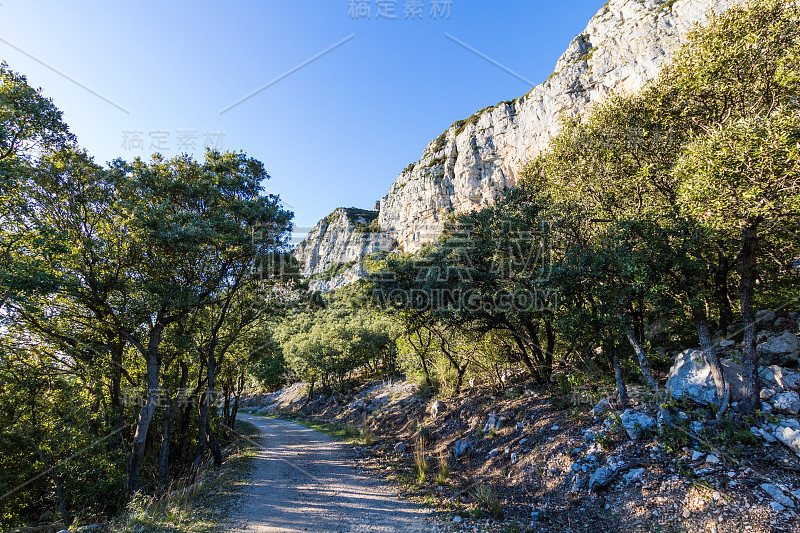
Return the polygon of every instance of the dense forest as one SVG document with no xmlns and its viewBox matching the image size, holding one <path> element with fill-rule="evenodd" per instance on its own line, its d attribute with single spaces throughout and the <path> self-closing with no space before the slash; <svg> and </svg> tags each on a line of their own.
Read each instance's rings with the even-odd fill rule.
<svg viewBox="0 0 800 533">
<path fill-rule="evenodd" d="M 800 101 L 800 17 L 793 1 L 753 1 L 732 8 L 695 31 L 658 78 L 635 95 L 614 95 L 583 116 L 567 119 L 546 152 L 526 164 L 520 185 L 493 207 L 452 217 L 442 238 L 416 254 L 377 254 L 367 263 L 368 275 L 360 284 L 325 296 L 327 308 L 294 313 L 276 328 L 276 338 L 290 368 L 304 379 L 328 387 L 346 387 L 350 378 L 372 372 L 404 372 L 445 393 L 457 393 L 469 378 L 500 383 L 507 368 L 522 364 L 535 381 L 613 379 L 624 405 L 627 380 L 647 384 L 658 402 L 660 388 L 651 366 L 670 367 L 669 351 L 700 345 L 712 368 L 722 415 L 730 402 L 730 388 L 723 377 L 716 346 L 727 337 L 740 342 L 746 389 L 740 408 L 749 413 L 759 408 L 756 342 L 756 309 L 796 309 L 800 268 Z"/>
<path fill-rule="evenodd" d="M 718 356 L 718 343 L 727 338 L 739 342 L 744 388 L 735 410 L 747 414 L 760 410 L 756 310 L 797 308 L 800 246 L 800 8 L 790 0 L 749 0 L 697 27 L 656 80 L 636 94 L 617 94 L 594 106 L 587 115 L 567 119 L 547 150 L 525 165 L 521 183 L 494 206 L 450 218 L 444 236 L 415 254 L 387 253 L 371 256 L 361 281 L 328 294 L 309 293 L 299 279 L 288 242 L 292 215 L 260 187 L 267 175 L 261 163 L 241 153 L 208 151 L 203 162 L 185 156 L 99 165 L 79 146 L 53 103 L 4 63 L 0 70 L 1 299 L 2 343 L 0 350 L 0 486 L 3 526 L 24 523 L 43 508 L 60 509 L 66 524 L 74 514 L 114 516 L 137 491 L 160 493 L 176 478 L 191 480 L 207 457 L 220 464 L 220 447 L 230 436 L 242 391 L 256 387 L 273 390 L 290 381 L 307 381 L 311 391 L 343 391 L 364 380 L 404 376 L 443 396 L 458 393 L 471 382 L 502 384 L 509 368 L 521 368 L 541 386 L 612 383 L 624 407 L 632 382 L 647 387 L 654 407 L 666 404 L 658 375 L 671 366 L 674 351 L 699 345 L 711 366 L 718 395 L 717 417 L 731 416 L 731 393 Z"/>
<path fill-rule="evenodd" d="M 266 350 L 262 324 L 296 296 L 288 245 L 292 214 L 282 208 L 278 197 L 264 194 L 261 183 L 268 177 L 261 163 L 241 153 L 208 151 L 203 162 L 184 156 L 169 160 L 157 155 L 149 162 L 116 160 L 106 166 L 98 165 L 77 143 L 52 101 L 28 85 L 25 77 L 0 65 L 0 173 L 2 192 L 2 257 L 0 269 L 3 343 L 0 353 L 0 428 L 0 491 L 3 495 L 1 524 L 8 526 L 35 519 L 44 509 L 59 510 L 67 526 L 78 511 L 85 518 L 114 515 L 136 491 L 163 491 L 178 475 L 191 479 L 208 456 L 221 463 L 220 446 L 229 439 L 248 365 Z"/>
</svg>

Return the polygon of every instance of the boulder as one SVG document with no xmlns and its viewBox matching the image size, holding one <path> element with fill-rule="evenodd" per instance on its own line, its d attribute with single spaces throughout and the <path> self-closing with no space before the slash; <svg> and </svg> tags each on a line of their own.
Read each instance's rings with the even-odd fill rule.
<svg viewBox="0 0 800 533">
<path fill-rule="evenodd" d="M 756 313 L 756 320 L 758 324 L 759 329 L 769 329 L 773 326 L 775 321 L 777 317 L 776 313 L 771 310 L 761 310 Z"/>
<path fill-rule="evenodd" d="M 772 404 L 775 412 L 783 414 L 797 415 L 800 411 L 800 396 L 797 392 L 791 391 L 777 394 L 771 399 Z"/>
<path fill-rule="evenodd" d="M 591 492 L 595 492 L 607 486 L 614 479 L 617 469 L 611 466 L 605 466 L 597 469 L 591 477 L 589 481 L 589 489 Z"/>
<path fill-rule="evenodd" d="M 459 440 L 454 443 L 454 450 L 453 452 L 454 456 L 457 460 L 463 456 L 471 447 L 471 443 L 466 440 Z"/>
<path fill-rule="evenodd" d="M 787 330 L 794 331 L 797 327 L 797 322 L 788 318 L 784 317 L 779 317 L 774 323 L 774 328 L 776 331 Z"/>
<path fill-rule="evenodd" d="M 762 490 L 770 496 L 773 500 L 777 502 L 784 507 L 790 508 L 794 508 L 794 503 L 792 499 L 783 492 L 780 488 L 775 485 L 767 483 L 760 484 Z"/>
<path fill-rule="evenodd" d="M 495 414 L 489 414 L 486 422 L 483 428 L 483 433 L 489 433 L 493 430 L 499 430 L 506 419 Z"/>
<path fill-rule="evenodd" d="M 654 418 L 642 412 L 636 411 L 632 409 L 627 409 L 621 416 L 622 425 L 626 431 L 629 437 L 633 440 L 638 440 L 644 432 L 652 430 L 655 428 L 656 422 Z"/>
<path fill-rule="evenodd" d="M 790 422 L 785 421 L 774 427 L 775 437 L 788 447 L 794 451 L 794 453 L 800 456 L 800 426 L 794 421 L 794 425 Z"/>
<path fill-rule="evenodd" d="M 437 418 L 439 414 L 443 412 L 445 407 L 443 402 L 437 400 L 433 402 L 430 406 L 430 413 L 433 418 Z"/>
<path fill-rule="evenodd" d="M 645 468 L 635 468 L 637 469 L 632 469 L 627 472 L 623 477 L 626 483 L 638 482 L 642 482 L 645 471 Z"/>
<path fill-rule="evenodd" d="M 675 398 L 687 397 L 702 405 L 714 405 L 719 402 L 710 366 L 701 350 L 690 349 L 677 354 L 673 365 L 670 370 L 666 386 L 667 391 Z M 731 401 L 742 400 L 743 374 L 741 366 L 728 359 L 722 359 L 721 363 L 725 377 L 731 388 Z"/>
<path fill-rule="evenodd" d="M 786 331 L 781 334 L 768 337 L 765 341 L 757 344 L 757 351 L 762 361 L 767 364 L 773 364 L 781 366 L 787 366 L 796 363 L 800 357 L 800 343 L 798 340 L 797 335 L 790 331 Z"/>
<path fill-rule="evenodd" d="M 594 406 L 593 411 L 594 416 L 599 417 L 604 415 L 612 410 L 612 408 L 608 399 L 609 398 L 603 398 Z"/>
<path fill-rule="evenodd" d="M 775 365 L 760 368 L 759 374 L 763 387 L 773 389 L 777 392 L 781 392 L 791 390 L 800 390 L 800 372 L 791 370 Z"/>
</svg>

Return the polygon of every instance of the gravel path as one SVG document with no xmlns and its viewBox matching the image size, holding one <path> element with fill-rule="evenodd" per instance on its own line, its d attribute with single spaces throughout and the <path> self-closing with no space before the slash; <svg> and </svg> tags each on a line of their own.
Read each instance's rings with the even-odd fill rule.
<svg viewBox="0 0 800 533">
<path fill-rule="evenodd" d="M 401 532 L 418 533 L 436 531 L 435 527 L 426 522 L 424 509 L 399 499 L 388 486 L 358 472 L 351 466 L 354 459 L 353 451 L 345 444 L 325 434 L 293 423 L 273 419 L 240 415 L 239 418 L 255 425 L 262 434 L 262 446 L 256 457 L 257 467 L 252 483 L 245 490 L 244 505 L 233 531 L 251 533 L 306 532 L 353 532 L 366 533 Z"/>
</svg>

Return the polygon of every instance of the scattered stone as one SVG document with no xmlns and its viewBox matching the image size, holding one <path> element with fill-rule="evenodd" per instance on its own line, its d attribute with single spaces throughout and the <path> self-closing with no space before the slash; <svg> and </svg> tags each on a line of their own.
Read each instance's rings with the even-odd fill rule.
<svg viewBox="0 0 800 533">
<path fill-rule="evenodd" d="M 655 426 L 655 419 L 647 414 L 629 409 L 627 409 L 621 416 L 622 424 L 629 436 L 633 440 L 638 440 L 644 432 L 653 430 Z"/>
<path fill-rule="evenodd" d="M 758 433 L 761 437 L 763 439 L 767 442 L 771 444 L 779 441 L 776 439 L 774 435 L 768 431 L 762 428 L 758 428 Z"/>
<path fill-rule="evenodd" d="M 638 468 L 636 469 L 632 469 L 623 476 L 626 482 L 627 483 L 642 482 L 645 471 L 645 468 Z"/>
<path fill-rule="evenodd" d="M 691 510 L 687 509 L 685 509 L 682 514 L 683 518 L 687 519 L 691 517 Z"/>
<path fill-rule="evenodd" d="M 766 388 L 765 388 L 760 391 L 760 399 L 766 401 L 768 401 L 776 395 L 776 391 L 772 389 Z"/>
<path fill-rule="evenodd" d="M 608 399 L 609 398 L 603 398 L 594 406 L 593 411 L 593 415 L 597 417 L 603 416 L 612 410 L 612 408 Z"/>
<path fill-rule="evenodd" d="M 729 339 L 725 339 L 721 341 L 720 340 L 719 346 L 722 348 L 728 348 L 733 346 L 737 343 L 734 341 Z"/>
<path fill-rule="evenodd" d="M 693 451 L 692 458 L 691 457 L 692 462 L 696 462 L 705 458 L 706 454 L 702 452 L 698 451 Z"/>
<path fill-rule="evenodd" d="M 792 329 L 796 326 L 796 322 L 786 317 L 779 317 L 774 323 L 774 329 L 778 331 L 786 329 Z"/>
<path fill-rule="evenodd" d="M 792 363 L 797 362 L 800 357 L 800 344 L 798 341 L 797 335 L 790 331 L 786 331 L 780 335 L 774 336 L 757 345 L 757 350 L 759 355 L 765 362 L 782 366 L 786 366 Z"/>
<path fill-rule="evenodd" d="M 769 503 L 772 510 L 778 513 L 783 513 L 786 509 L 784 506 L 779 503 L 775 501 Z"/>
<path fill-rule="evenodd" d="M 491 450 L 488 455 L 489 458 L 493 458 L 497 456 L 499 453 L 499 449 L 497 448 L 495 448 Z"/>
<path fill-rule="evenodd" d="M 773 484 L 764 483 L 760 485 L 762 490 L 770 496 L 773 500 L 777 502 L 784 507 L 789 508 L 793 508 L 794 504 L 793 500 L 783 492 L 780 488 Z"/>
<path fill-rule="evenodd" d="M 460 523 L 464 520 L 459 516 L 455 516 L 453 519 L 453 522 L 456 523 Z"/>
<path fill-rule="evenodd" d="M 556 424 L 554 424 L 551 428 L 552 431 L 557 431 L 559 428 L 560 427 Z"/>
<path fill-rule="evenodd" d="M 512 454 L 511 452 L 511 460 L 512 464 L 516 464 L 518 461 L 518 454 L 517 452 L 513 452 Z"/>
<path fill-rule="evenodd" d="M 705 462 L 711 465 L 716 465 L 720 463 L 721 461 L 718 457 L 712 454 L 710 454 L 705 458 Z"/>
<path fill-rule="evenodd" d="M 756 313 L 756 320 L 761 329 L 767 329 L 771 327 L 774 323 L 777 317 L 776 313 L 771 310 L 761 310 Z"/>
<path fill-rule="evenodd" d="M 483 429 L 483 433 L 489 433 L 494 430 L 499 430 L 502 426 L 504 419 L 495 414 L 489 414 L 486 422 Z"/>
<path fill-rule="evenodd" d="M 772 400 L 772 404 L 776 413 L 796 415 L 800 412 L 800 396 L 797 392 L 792 391 L 776 394 Z"/>
<path fill-rule="evenodd" d="M 406 444 L 402 441 L 397 443 L 394 447 L 395 454 L 396 453 L 403 453 L 406 449 Z"/>
<path fill-rule="evenodd" d="M 463 456 L 471 447 L 471 443 L 466 440 L 459 440 L 454 443 L 454 456 L 457 460 Z"/>
<path fill-rule="evenodd" d="M 800 389 L 800 372 L 783 368 L 777 365 L 773 365 L 760 368 L 759 375 L 765 388 L 773 389 L 777 392 L 781 392 L 789 390 L 796 390 Z"/>
<path fill-rule="evenodd" d="M 615 476 L 617 469 L 610 466 L 604 466 L 606 467 L 601 467 L 594 472 L 589 481 L 589 490 L 592 492 L 596 492 L 609 484 Z"/>
<path fill-rule="evenodd" d="M 430 406 L 430 413 L 433 418 L 437 418 L 439 414 L 443 412 L 445 407 L 443 402 L 436 400 Z"/>
</svg>

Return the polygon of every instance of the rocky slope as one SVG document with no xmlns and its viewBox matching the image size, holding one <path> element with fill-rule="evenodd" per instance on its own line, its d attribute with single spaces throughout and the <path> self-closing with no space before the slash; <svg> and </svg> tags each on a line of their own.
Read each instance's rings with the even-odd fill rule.
<svg viewBox="0 0 800 533">
<path fill-rule="evenodd" d="M 294 251 L 295 255 L 303 264 L 302 274 L 310 280 L 311 289 L 325 291 L 335 289 L 359 279 L 362 273 L 361 260 L 370 254 L 391 249 L 394 245 L 388 236 L 380 232 L 377 226 L 378 212 L 353 208 L 339 208 L 320 222 L 310 231 L 305 240 L 296 246 Z"/>
<path fill-rule="evenodd" d="M 562 117 L 582 113 L 593 103 L 601 100 L 613 92 L 634 92 L 653 79 L 686 37 L 693 24 L 703 22 L 713 12 L 723 11 L 736 0 L 610 0 L 590 21 L 585 30 L 574 39 L 556 64 L 554 74 L 521 98 L 481 110 L 465 120 L 456 122 L 444 133 L 426 146 L 421 159 L 404 170 L 381 201 L 378 222 L 385 243 L 395 243 L 399 250 L 416 251 L 424 243 L 434 241 L 441 232 L 445 218 L 451 213 L 466 212 L 493 204 L 507 188 L 516 186 L 523 164 L 545 148 L 552 135 L 557 132 Z M 338 250 L 330 258 L 323 255 L 327 246 L 311 244 L 316 235 L 309 235 L 308 245 L 297 253 L 299 258 L 314 264 L 331 264 L 337 260 Z M 348 241 L 349 237 L 343 232 L 336 241 Z M 360 259 L 351 254 L 348 261 Z"/>
</svg>

